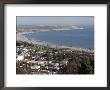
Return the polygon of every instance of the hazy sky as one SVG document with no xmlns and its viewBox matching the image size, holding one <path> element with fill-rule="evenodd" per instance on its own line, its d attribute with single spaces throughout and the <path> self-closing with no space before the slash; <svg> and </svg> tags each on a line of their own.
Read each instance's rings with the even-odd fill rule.
<svg viewBox="0 0 110 90">
<path fill-rule="evenodd" d="M 94 16 L 17 16 L 16 21 L 17 19 L 17 25 L 53 25 L 57 24 L 66 25 L 93 25 L 94 23 Z"/>
</svg>

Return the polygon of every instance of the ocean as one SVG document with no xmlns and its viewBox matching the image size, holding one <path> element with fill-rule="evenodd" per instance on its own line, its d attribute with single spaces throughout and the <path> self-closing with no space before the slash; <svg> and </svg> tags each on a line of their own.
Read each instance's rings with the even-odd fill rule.
<svg viewBox="0 0 110 90">
<path fill-rule="evenodd" d="M 94 50 L 94 28 L 92 27 L 87 27 L 83 29 L 70 30 L 58 31 L 50 31 L 52 30 L 48 31 L 41 31 L 37 32 L 29 33 L 25 35 L 30 41 L 31 39 L 36 41 L 38 40 L 42 42 L 43 41 L 48 42 L 48 44 L 61 45 L 66 46 L 79 48 L 90 49 Z"/>
</svg>

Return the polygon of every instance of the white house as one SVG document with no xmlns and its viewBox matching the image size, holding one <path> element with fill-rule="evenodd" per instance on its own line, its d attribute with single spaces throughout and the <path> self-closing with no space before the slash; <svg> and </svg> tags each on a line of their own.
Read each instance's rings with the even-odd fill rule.
<svg viewBox="0 0 110 90">
<path fill-rule="evenodd" d="M 16 60 L 19 61 L 23 61 L 24 59 L 24 55 L 18 55 Z"/>
</svg>

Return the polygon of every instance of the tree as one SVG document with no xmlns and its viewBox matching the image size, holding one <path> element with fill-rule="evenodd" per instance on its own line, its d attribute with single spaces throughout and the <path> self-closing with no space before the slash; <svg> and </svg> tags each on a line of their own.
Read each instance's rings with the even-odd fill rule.
<svg viewBox="0 0 110 90">
<path fill-rule="evenodd" d="M 93 74 L 94 72 L 94 60 L 89 57 L 86 57 L 83 61 L 82 59 L 81 66 L 81 67 L 78 72 L 81 74 Z"/>
</svg>

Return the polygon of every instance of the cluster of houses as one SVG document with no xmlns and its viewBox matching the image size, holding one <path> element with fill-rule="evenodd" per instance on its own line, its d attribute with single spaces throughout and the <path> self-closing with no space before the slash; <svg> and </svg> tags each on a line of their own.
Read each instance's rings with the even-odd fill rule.
<svg viewBox="0 0 110 90">
<path fill-rule="evenodd" d="M 46 56 L 47 52 L 45 51 L 36 51 L 29 47 L 19 46 L 17 46 L 16 49 L 16 64 L 18 72 L 16 73 L 20 74 L 25 73 L 29 74 L 27 73 L 34 74 L 54 74 L 61 73 L 61 70 L 59 73 L 59 68 L 60 70 L 62 69 L 66 66 L 68 61 L 66 60 L 57 61 L 53 60 L 54 59 L 49 56 L 47 58 L 47 54 Z M 49 53 L 50 56 L 52 53 Z M 56 52 L 55 52 L 56 54 L 58 53 Z"/>
<path fill-rule="evenodd" d="M 85 55 L 86 57 L 88 54 L 87 52 L 79 51 L 73 51 L 68 49 L 61 52 L 57 50 L 52 49 L 42 50 L 38 50 L 38 51 L 34 49 L 31 48 L 33 47 L 25 47 L 22 45 L 18 46 L 16 46 L 16 73 L 19 74 L 62 74 L 66 73 L 66 67 L 69 61 L 69 60 L 73 59 L 71 60 L 75 59 L 73 60 L 79 60 L 79 61 L 83 59 Z M 93 53 L 89 53 L 89 55 L 93 56 Z"/>
</svg>

